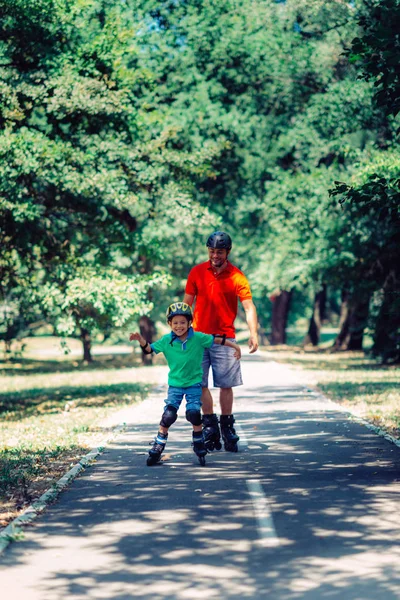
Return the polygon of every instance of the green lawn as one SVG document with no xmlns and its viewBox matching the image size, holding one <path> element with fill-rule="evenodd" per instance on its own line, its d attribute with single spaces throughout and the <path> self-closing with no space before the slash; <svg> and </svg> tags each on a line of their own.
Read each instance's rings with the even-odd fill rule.
<svg viewBox="0 0 400 600">
<path fill-rule="evenodd" d="M 110 432 L 103 424 L 107 417 L 126 406 L 143 400 L 150 389 L 154 370 L 141 367 L 138 356 L 124 354 L 119 356 L 99 356 L 92 365 L 84 365 L 76 360 L 57 357 L 57 360 L 28 358 L 0 363 L 0 526 L 4 526 L 22 509 L 38 497 L 86 453 L 101 442 Z"/>
</svg>

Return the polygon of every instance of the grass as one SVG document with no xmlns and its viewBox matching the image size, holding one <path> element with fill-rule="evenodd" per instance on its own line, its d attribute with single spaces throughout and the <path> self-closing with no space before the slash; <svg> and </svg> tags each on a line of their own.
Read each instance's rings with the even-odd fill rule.
<svg viewBox="0 0 400 600">
<path fill-rule="evenodd" d="M 332 400 L 384 430 L 394 437 L 400 439 L 400 366 L 384 366 L 361 352 L 345 352 L 331 353 L 326 349 L 317 350 L 305 349 L 298 347 L 266 347 L 269 356 L 278 362 L 289 365 L 296 374 L 296 378 L 300 383 L 317 388 Z"/>
<path fill-rule="evenodd" d="M 99 356 L 93 364 L 85 365 L 71 358 L 58 357 L 49 359 L 42 358 L 42 352 L 39 360 L 31 358 L 0 362 L 0 527 L 7 525 L 17 514 L 49 488 L 74 464 L 93 447 L 98 445 L 113 428 L 104 425 L 107 418 L 124 407 L 143 400 L 150 388 L 153 370 L 140 367 L 139 359 L 132 355 L 116 356 Z"/>
</svg>

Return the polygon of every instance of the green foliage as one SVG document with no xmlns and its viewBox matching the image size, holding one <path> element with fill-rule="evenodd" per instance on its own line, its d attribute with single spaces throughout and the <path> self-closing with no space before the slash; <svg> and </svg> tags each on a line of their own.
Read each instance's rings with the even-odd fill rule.
<svg viewBox="0 0 400 600">
<path fill-rule="evenodd" d="M 147 291 L 156 285 L 164 286 L 166 279 L 159 274 L 141 277 L 143 257 L 154 256 L 158 258 L 165 239 L 170 240 L 175 226 L 182 227 L 189 233 L 193 216 L 198 226 L 211 220 L 207 210 L 194 201 L 192 190 L 197 179 L 211 176 L 211 160 L 219 151 L 219 144 L 208 140 L 191 151 L 181 150 L 172 142 L 178 131 L 148 107 L 142 91 L 143 86 L 154 87 L 152 72 L 137 65 L 139 23 L 119 3 L 44 1 L 40 2 L 2 2 L 3 16 L 1 21 L 0 66 L 2 81 L 0 88 L 0 122 L 3 127 L 0 137 L 0 289 L 3 300 L 18 288 L 18 294 L 30 293 L 41 305 L 47 316 L 66 331 L 72 331 L 71 313 L 87 326 L 106 327 L 124 323 L 133 316 L 151 310 Z M 87 302 L 80 302 L 78 296 L 84 289 Z"/>
<path fill-rule="evenodd" d="M 249 274 L 257 300 L 266 319 L 270 313 L 269 295 L 278 288 L 296 289 L 296 306 L 304 306 L 321 284 L 358 291 L 362 285 L 378 296 L 394 269 L 378 266 L 397 259 L 397 194 L 396 137 L 398 36 L 396 31 L 398 0 L 368 1 L 354 8 L 353 3 L 294 0 L 278 3 L 273 0 L 200 0 L 194 3 L 147 0 L 110 1 L 82 0 L 0 1 L 2 11 L 0 45 L 0 282 L 2 302 L 17 299 L 26 314 L 27 298 L 34 298 L 60 331 L 71 332 L 78 327 L 107 331 L 141 314 L 161 315 L 172 298 L 181 299 L 187 274 L 193 263 L 205 257 L 204 244 L 208 231 L 223 226 L 235 238 L 232 259 Z M 358 78 L 357 66 L 362 65 L 363 76 Z M 171 275 L 168 288 L 164 273 Z"/>
<path fill-rule="evenodd" d="M 377 306 L 371 314 L 371 322 L 374 332 L 374 352 L 383 356 L 385 360 L 398 360 L 400 356 L 400 249 L 399 241 L 400 233 L 400 162 L 398 148 L 394 147 L 393 151 L 379 152 L 371 156 L 367 164 L 361 165 L 357 173 L 349 184 L 338 182 L 331 192 L 332 196 L 338 196 L 343 207 L 344 214 L 349 224 L 348 231 L 357 259 L 357 276 L 375 295 Z"/>
<path fill-rule="evenodd" d="M 361 28 L 360 35 L 353 40 L 351 50 L 347 53 L 351 61 L 361 67 L 361 77 L 373 83 L 375 89 L 374 100 L 387 117 L 383 139 L 378 139 L 379 149 L 372 152 L 361 161 L 359 169 L 350 183 L 337 182 L 331 192 L 332 196 L 338 196 L 350 222 L 349 233 L 358 243 L 358 253 L 361 266 L 352 276 L 360 275 L 374 293 L 372 324 L 374 335 L 374 352 L 387 360 L 400 360 L 400 271 L 400 253 L 398 240 L 400 231 L 400 190 L 399 186 L 400 176 L 399 147 L 395 140 L 396 116 L 400 109 L 399 53 L 400 47 L 400 3 L 396 0 L 372 1 L 366 1 L 358 22 Z"/>
<path fill-rule="evenodd" d="M 361 28 L 361 35 L 353 40 L 351 49 L 348 53 L 350 61 L 360 66 L 362 71 L 362 77 L 368 80 L 372 80 L 376 89 L 375 97 L 378 105 L 384 109 L 388 114 L 397 115 L 400 110 L 400 71 L 399 67 L 400 45 L 400 0 L 365 0 L 362 12 L 359 18 L 359 24 Z"/>
</svg>

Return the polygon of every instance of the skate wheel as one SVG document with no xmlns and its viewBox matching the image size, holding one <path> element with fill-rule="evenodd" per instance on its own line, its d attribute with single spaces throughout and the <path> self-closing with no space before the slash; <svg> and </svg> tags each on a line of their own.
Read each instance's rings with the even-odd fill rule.
<svg viewBox="0 0 400 600">
<path fill-rule="evenodd" d="M 149 456 L 146 462 L 147 466 L 152 466 L 158 463 L 159 462 L 159 458 L 157 457 L 153 457 Z"/>
<path fill-rule="evenodd" d="M 225 444 L 225 446 L 224 446 L 226 451 L 236 453 L 238 452 L 238 445 L 236 444 Z"/>
<path fill-rule="evenodd" d="M 220 450 L 222 449 L 222 445 L 221 442 L 216 442 L 215 444 L 215 448 L 216 450 Z"/>
<path fill-rule="evenodd" d="M 204 456 L 200 456 L 198 457 L 199 461 L 199 462 L 201 466 L 205 466 L 206 463 L 205 458 Z"/>
</svg>

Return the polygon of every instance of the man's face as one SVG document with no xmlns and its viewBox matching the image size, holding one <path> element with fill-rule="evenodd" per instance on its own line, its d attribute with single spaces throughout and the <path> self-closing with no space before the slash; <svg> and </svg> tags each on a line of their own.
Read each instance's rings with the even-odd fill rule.
<svg viewBox="0 0 400 600">
<path fill-rule="evenodd" d="M 185 316 L 181 315 L 177 315 L 173 317 L 169 323 L 172 331 L 179 337 L 180 337 L 186 334 L 189 328 L 189 324 L 188 320 Z"/>
<path fill-rule="evenodd" d="M 208 252 L 210 261 L 212 266 L 216 268 L 220 267 L 224 264 L 227 259 L 229 252 L 227 249 L 209 248 L 208 247 Z"/>
</svg>

